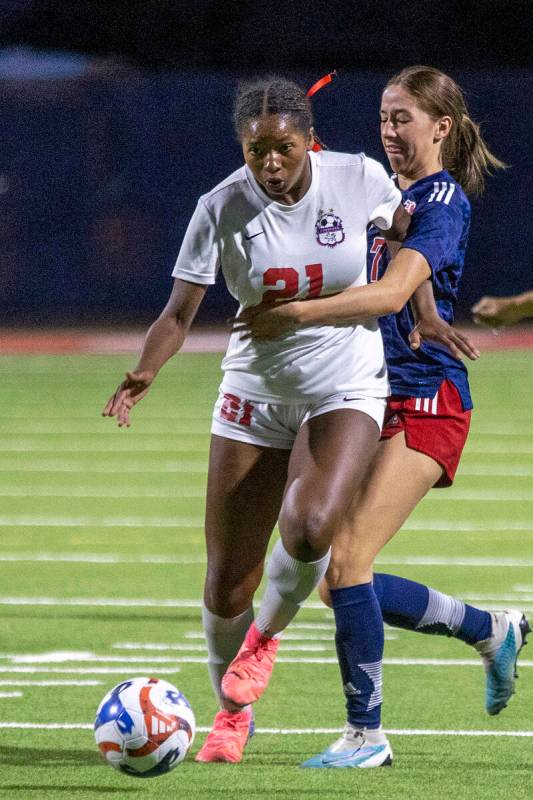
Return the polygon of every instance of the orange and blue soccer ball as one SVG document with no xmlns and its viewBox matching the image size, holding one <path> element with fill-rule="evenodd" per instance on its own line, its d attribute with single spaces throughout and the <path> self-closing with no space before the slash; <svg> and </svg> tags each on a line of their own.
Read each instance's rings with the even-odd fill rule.
<svg viewBox="0 0 533 800">
<path fill-rule="evenodd" d="M 145 677 L 136 677 L 118 684 L 103 699 L 97 710 L 94 728 L 96 742 L 108 764 L 121 771 L 135 777 L 154 777 L 170 771 L 184 760 L 192 745 L 196 727 L 194 714 L 186 698 L 175 686 L 164 680 Z"/>
</svg>

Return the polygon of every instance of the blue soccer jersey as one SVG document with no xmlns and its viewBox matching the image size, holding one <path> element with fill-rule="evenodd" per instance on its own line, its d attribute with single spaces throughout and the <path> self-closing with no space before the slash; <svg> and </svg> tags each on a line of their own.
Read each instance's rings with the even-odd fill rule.
<svg viewBox="0 0 533 800">
<path fill-rule="evenodd" d="M 459 283 L 463 268 L 471 214 L 470 204 L 464 192 L 447 171 L 441 171 L 418 181 L 402 192 L 404 206 L 412 215 L 412 221 L 402 246 L 420 252 L 429 263 L 435 299 L 439 314 L 447 323 L 452 324 Z M 409 335 L 415 324 L 409 302 L 398 314 L 381 317 L 379 322 L 383 338 L 392 394 L 414 397 L 433 397 L 444 379 L 449 379 L 454 383 L 460 394 L 464 411 L 472 408 L 466 368 L 461 361 L 453 357 L 445 347 L 426 342 L 416 352 L 410 348 Z M 377 281 L 384 273 L 391 259 L 386 240 L 376 227 L 370 226 L 368 230 L 368 282 Z"/>
</svg>

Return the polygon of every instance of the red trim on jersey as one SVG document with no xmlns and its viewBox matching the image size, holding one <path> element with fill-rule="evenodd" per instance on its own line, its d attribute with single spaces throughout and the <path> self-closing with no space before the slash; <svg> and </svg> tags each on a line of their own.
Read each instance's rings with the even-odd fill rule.
<svg viewBox="0 0 533 800">
<path fill-rule="evenodd" d="M 388 399 L 381 439 L 389 439 L 403 430 L 408 448 L 424 453 L 441 465 L 444 471 L 434 488 L 449 487 L 453 482 L 467 437 L 470 425 L 471 411 L 464 411 L 458 390 L 450 380 L 444 380 L 434 398 L 420 398 L 400 396 L 393 396 Z"/>
</svg>

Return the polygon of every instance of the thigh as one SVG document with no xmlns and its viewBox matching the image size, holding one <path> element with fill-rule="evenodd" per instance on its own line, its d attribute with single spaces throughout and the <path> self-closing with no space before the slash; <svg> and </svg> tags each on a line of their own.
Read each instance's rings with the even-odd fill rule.
<svg viewBox="0 0 533 800">
<path fill-rule="evenodd" d="M 402 431 L 392 438 L 380 442 L 374 460 L 353 500 L 346 515 L 334 536 L 332 561 L 327 581 L 332 586 L 346 586 L 371 580 L 373 563 L 377 554 L 402 526 L 415 507 L 442 475 L 442 467 L 428 455 L 407 447 Z"/>
<path fill-rule="evenodd" d="M 211 441 L 206 506 L 206 540 L 208 560 L 208 577 L 211 570 L 223 571 L 229 582 L 237 581 L 252 571 L 262 567 L 269 539 L 278 517 L 285 485 L 290 451 L 260 446 L 213 435 Z"/>
<path fill-rule="evenodd" d="M 375 421 L 365 413 L 351 409 L 339 409 L 311 418 L 300 428 L 290 458 L 287 485 L 280 517 L 280 529 L 288 550 L 298 557 L 304 557 L 295 553 L 290 541 L 290 530 L 298 527 L 294 520 L 306 520 L 307 527 L 319 534 L 318 550 L 325 552 L 330 544 L 333 533 L 349 507 L 351 500 L 371 461 L 379 440 L 379 428 Z"/>
</svg>

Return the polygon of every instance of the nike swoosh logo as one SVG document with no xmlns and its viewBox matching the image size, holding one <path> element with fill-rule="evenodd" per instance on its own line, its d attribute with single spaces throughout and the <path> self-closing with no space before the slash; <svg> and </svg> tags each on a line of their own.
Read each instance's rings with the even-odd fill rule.
<svg viewBox="0 0 533 800">
<path fill-rule="evenodd" d="M 245 239 L 248 240 L 252 239 L 262 234 L 264 234 L 264 231 L 259 231 L 259 232 L 254 234 L 248 235 L 245 234 Z"/>
<path fill-rule="evenodd" d="M 361 399 L 359 397 L 355 396 L 348 396 L 348 395 L 343 398 L 344 401 L 349 401 Z"/>
<path fill-rule="evenodd" d="M 326 753 L 323 757 L 323 763 L 326 764 L 342 763 L 347 762 L 358 763 L 368 757 L 379 754 L 384 749 L 385 745 L 381 745 L 377 746 L 369 746 L 353 749 L 355 750 L 342 753 Z"/>
</svg>

